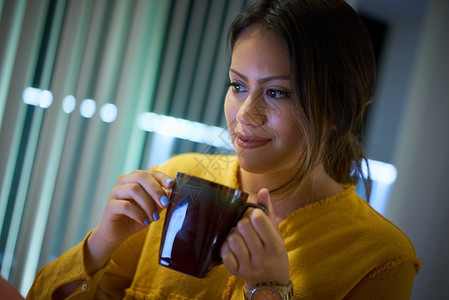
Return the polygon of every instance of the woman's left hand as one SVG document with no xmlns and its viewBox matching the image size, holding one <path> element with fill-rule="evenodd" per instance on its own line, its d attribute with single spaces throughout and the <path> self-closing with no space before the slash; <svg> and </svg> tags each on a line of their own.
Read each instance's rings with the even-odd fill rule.
<svg viewBox="0 0 449 300">
<path fill-rule="evenodd" d="M 289 282 L 289 265 L 286 247 L 277 224 L 273 211 L 270 195 L 268 189 L 263 189 L 258 192 L 257 199 L 258 204 L 265 206 L 269 212 L 266 216 L 263 211 L 259 209 L 253 209 L 248 215 L 244 217 L 238 222 L 236 230 L 230 234 L 221 249 L 221 256 L 224 264 L 231 274 L 243 278 L 249 287 L 258 283 L 265 282 L 276 282 L 282 285 L 287 285 Z"/>
</svg>

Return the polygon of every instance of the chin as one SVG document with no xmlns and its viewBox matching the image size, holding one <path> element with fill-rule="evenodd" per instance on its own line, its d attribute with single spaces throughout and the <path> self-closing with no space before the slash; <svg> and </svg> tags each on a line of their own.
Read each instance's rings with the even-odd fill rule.
<svg viewBox="0 0 449 300">
<path fill-rule="evenodd" d="M 255 174 L 261 174 L 266 172 L 269 168 L 264 160 L 265 159 L 254 157 L 255 156 L 250 157 L 237 154 L 238 159 L 240 167 L 247 172 Z"/>
</svg>

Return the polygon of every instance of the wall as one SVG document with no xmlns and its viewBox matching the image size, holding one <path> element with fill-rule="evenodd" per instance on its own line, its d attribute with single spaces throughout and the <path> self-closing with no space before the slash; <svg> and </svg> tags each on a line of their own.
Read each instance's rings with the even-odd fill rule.
<svg viewBox="0 0 449 300">
<path fill-rule="evenodd" d="M 447 299 L 447 285 L 449 281 L 449 215 L 449 132 L 449 1 L 441 0 L 431 0 L 423 24 L 417 56 L 414 62 L 411 83 L 407 93 L 407 102 L 398 131 L 398 142 L 393 153 L 393 162 L 398 167 L 399 176 L 391 197 L 390 205 L 386 215 L 408 234 L 414 245 L 419 258 L 424 262 L 421 272 L 416 278 L 412 299 Z"/>
<path fill-rule="evenodd" d="M 377 7 L 367 6 L 366 1 L 360 0 L 356 4 L 386 21 L 389 28 L 389 32 L 379 69 L 378 79 L 374 101 L 368 124 L 367 137 L 367 145 L 370 157 L 392 163 L 397 167 L 398 177 L 391 194 L 385 215 L 403 230 L 413 242 L 418 257 L 424 262 L 420 274 L 416 277 L 411 299 L 447 299 L 447 285 L 449 281 L 449 199 L 449 190 L 447 182 L 449 173 L 449 120 L 449 20 L 449 1 L 443 0 L 422 1 L 420 10 L 407 8 L 407 0 L 403 4 L 404 10 L 395 11 L 394 7 L 402 1 L 390 1 L 392 6 L 384 6 L 383 13 L 379 6 L 383 1 L 377 2 Z"/>
</svg>

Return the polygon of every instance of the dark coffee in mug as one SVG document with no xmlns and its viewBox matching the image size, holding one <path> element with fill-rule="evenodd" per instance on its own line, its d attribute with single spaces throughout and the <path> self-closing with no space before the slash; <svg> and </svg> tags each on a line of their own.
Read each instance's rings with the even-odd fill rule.
<svg viewBox="0 0 449 300">
<path fill-rule="evenodd" d="M 177 172 L 170 197 L 170 203 L 167 209 L 159 253 L 159 263 L 174 270 L 200 278 L 204 277 L 210 269 L 222 262 L 220 256 L 220 249 L 230 231 L 237 223 L 249 207 L 261 208 L 267 213 L 266 208 L 259 205 L 247 202 L 248 194 L 238 190 L 183 173 Z"/>
</svg>

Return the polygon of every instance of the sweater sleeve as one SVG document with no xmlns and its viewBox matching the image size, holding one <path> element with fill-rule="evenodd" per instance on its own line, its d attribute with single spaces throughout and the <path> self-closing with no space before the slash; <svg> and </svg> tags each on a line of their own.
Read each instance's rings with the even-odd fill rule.
<svg viewBox="0 0 449 300">
<path fill-rule="evenodd" d="M 344 299 L 374 299 L 378 300 L 385 299 L 410 299 L 413 284 L 416 273 L 416 264 L 410 261 L 403 261 L 399 262 L 393 262 L 384 268 L 373 272 L 362 279 L 350 292 Z"/>
<path fill-rule="evenodd" d="M 67 284 L 71 284 L 77 286 L 76 290 L 66 299 L 102 299 L 121 298 L 124 296 L 125 290 L 130 284 L 134 275 L 144 241 L 148 230 L 146 229 L 133 235 L 118 248 L 105 266 L 92 275 L 88 275 L 84 264 L 85 260 L 84 251 L 88 237 L 90 236 L 91 232 L 86 236 L 82 242 L 64 253 L 54 261 L 46 265 L 38 272 L 26 299 L 52 299 L 55 292 L 60 287 Z"/>
<path fill-rule="evenodd" d="M 58 258 L 41 268 L 36 276 L 32 286 L 28 292 L 27 299 L 52 299 L 53 295 L 58 288 L 67 284 L 77 284 L 78 288 L 76 290 L 68 299 L 85 299 L 94 298 L 96 287 L 104 272 L 104 267 L 92 275 L 88 275 L 84 262 L 84 249 L 87 239 L 90 235 L 90 232 L 79 245 L 77 245 L 67 251 Z"/>
<path fill-rule="evenodd" d="M 65 299 L 90 299 L 121 298 L 125 295 L 125 290 L 130 284 L 134 275 L 148 229 L 142 231 L 133 235 L 118 248 L 113 254 L 107 264 L 93 275 L 89 275 L 85 267 L 85 260 L 84 251 L 86 246 L 87 240 L 91 233 L 90 231 L 81 243 L 68 250 L 56 259 L 43 267 L 39 270 L 27 295 L 27 299 L 53 299 L 55 294 L 59 288 L 65 285 L 69 285 L 75 289 L 73 293 Z M 168 171 L 163 168 L 156 166 L 151 169 L 155 170 L 162 168 L 162 171 Z"/>
</svg>

